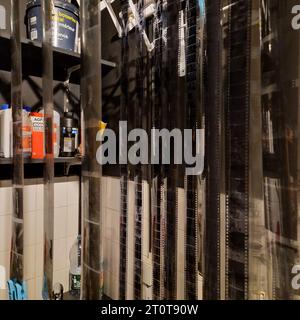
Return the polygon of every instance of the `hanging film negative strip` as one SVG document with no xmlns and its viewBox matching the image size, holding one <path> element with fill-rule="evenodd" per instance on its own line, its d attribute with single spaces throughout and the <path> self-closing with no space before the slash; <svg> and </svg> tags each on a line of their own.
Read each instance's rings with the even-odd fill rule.
<svg viewBox="0 0 300 320">
<path fill-rule="evenodd" d="M 45 139 L 45 154 L 44 177 L 44 274 L 43 297 L 45 299 L 52 299 L 53 273 L 54 219 L 54 164 L 53 141 L 53 59 L 52 36 L 52 27 L 51 20 L 52 18 L 53 2 L 42 0 L 43 26 L 43 42 L 42 46 L 43 62 L 43 97 L 44 117 Z"/>
<path fill-rule="evenodd" d="M 248 190 L 249 182 L 249 100 L 250 78 L 249 70 L 250 60 L 251 10 L 251 0 L 239 1 L 229 1 L 228 9 L 228 21 L 227 32 L 225 35 L 225 41 L 227 50 L 225 67 L 226 71 L 227 85 L 227 99 L 225 107 L 225 111 L 226 123 L 225 127 L 226 133 L 225 157 L 226 175 L 227 182 L 226 187 L 226 235 L 226 299 L 247 299 L 248 295 L 248 258 L 249 196 Z"/>
<path fill-rule="evenodd" d="M 82 208 L 83 239 L 82 252 L 82 270 L 81 299 L 90 300 L 98 300 L 103 298 L 103 252 L 104 248 L 103 243 L 103 225 L 102 202 L 102 166 L 99 165 L 95 156 L 99 145 L 96 139 L 99 133 L 99 124 L 102 119 L 102 89 L 101 54 L 101 19 L 100 0 L 81 1 L 81 48 L 82 52 L 81 81 L 81 103 L 84 120 L 84 151 L 82 169 L 82 188 L 83 192 L 82 199 L 83 203 Z"/>
<path fill-rule="evenodd" d="M 162 167 L 159 165 L 154 165 L 153 167 L 151 179 L 152 183 L 151 196 L 152 226 L 152 267 L 153 287 L 152 291 L 153 295 L 153 299 L 162 299 L 163 273 L 161 268 L 162 262 L 162 208 L 163 210 L 162 201 L 163 182 L 162 173 Z M 152 108 L 152 127 L 153 129 L 161 127 L 162 112 L 163 99 L 162 101 L 162 87 L 164 78 L 162 72 L 163 47 L 165 44 L 163 37 L 163 29 L 164 25 L 163 20 L 163 0 L 157 0 L 155 4 L 155 11 L 153 25 L 153 30 L 155 46 L 153 55 L 154 73 L 154 98 L 154 102 Z"/>
<path fill-rule="evenodd" d="M 135 188 L 135 206 L 134 229 L 134 253 L 134 298 L 137 300 L 141 299 L 142 293 L 142 223 L 143 201 L 143 194 L 142 181 L 143 177 L 142 164 L 133 165 L 133 173 Z M 143 116 L 145 112 L 146 105 L 145 100 L 145 91 L 144 87 L 145 77 L 145 72 L 144 59 L 145 61 L 144 52 L 144 42 L 142 32 L 145 31 L 144 6 L 144 0 L 140 0 L 136 3 L 136 7 L 138 14 L 138 19 L 136 22 L 135 34 L 136 34 L 135 40 L 137 48 L 136 67 L 136 89 L 137 97 L 135 107 L 135 111 L 134 128 L 143 128 Z"/>
<path fill-rule="evenodd" d="M 120 228 L 120 248 L 119 293 L 119 299 L 126 300 L 127 278 L 127 247 L 128 207 L 128 184 L 129 180 L 128 175 L 128 166 L 126 161 L 120 165 L 120 173 L 121 177 L 120 181 L 121 185 L 121 205 Z M 122 91 L 121 98 L 120 121 L 128 121 L 129 86 L 128 81 L 128 73 L 129 69 L 128 62 L 129 47 L 128 40 L 128 11 L 129 7 L 128 0 L 121 0 L 122 24 L 123 29 L 122 40 L 122 54 L 121 87 Z M 121 144 L 120 149 L 120 153 L 127 154 L 127 146 Z"/>
<path fill-rule="evenodd" d="M 204 292 L 204 299 L 220 299 L 220 210 L 221 202 L 220 197 L 222 185 L 221 172 L 222 146 L 221 132 L 222 120 L 222 84 L 221 71 L 222 51 L 221 53 L 222 37 L 220 24 L 221 18 L 221 0 L 206 1 L 206 27 L 207 49 L 207 63 L 205 75 L 205 81 L 207 84 L 205 98 L 205 116 L 206 144 L 205 148 L 206 162 L 206 204 L 205 231 L 205 259 Z"/>
<path fill-rule="evenodd" d="M 20 5 L 19 1 L 15 0 L 11 2 L 11 6 L 12 13 L 11 17 L 12 21 L 11 48 L 12 55 L 11 56 L 11 101 L 13 125 L 13 205 L 12 228 L 11 254 L 10 269 L 10 279 L 8 282 L 9 295 L 10 299 L 26 300 L 27 296 L 26 284 L 24 281 L 24 216 L 23 208 L 24 178 L 23 150 L 22 141 L 22 63 L 21 40 L 21 28 Z M 15 298 L 12 291 L 23 294 L 16 296 Z M 17 290 L 13 289 L 17 287 L 21 287 Z"/>
<path fill-rule="evenodd" d="M 164 5 L 166 24 L 166 28 L 164 31 L 166 38 L 166 45 L 162 48 L 167 51 L 163 55 L 163 72 L 165 72 L 165 78 L 163 84 L 164 91 L 163 95 L 166 100 L 162 106 L 167 114 L 163 115 L 163 127 L 171 131 L 177 127 L 178 121 L 181 116 L 180 94 L 178 66 L 179 62 L 178 56 L 179 40 L 179 15 L 181 3 L 176 0 L 168 0 Z M 164 294 L 163 299 L 172 300 L 176 299 L 177 289 L 177 233 L 178 219 L 177 215 L 178 207 L 179 165 L 175 164 L 175 157 L 176 147 L 174 143 L 170 142 L 170 164 L 164 165 L 164 176 L 166 177 L 165 192 L 166 198 L 164 199 L 165 217 L 165 226 L 166 234 L 162 237 L 163 241 L 164 255 Z"/>
<path fill-rule="evenodd" d="M 186 17 L 186 48 L 186 97 L 187 101 L 185 114 L 186 128 L 194 131 L 198 129 L 203 129 L 203 122 L 204 117 L 203 110 L 203 83 L 202 85 L 203 76 L 204 36 L 204 9 L 198 0 L 188 0 L 184 8 Z M 203 288 L 201 287 L 203 269 L 201 266 L 202 260 L 200 257 L 203 239 L 201 232 L 203 223 L 203 203 L 202 198 L 204 182 L 201 181 L 201 176 L 197 175 L 185 176 L 186 210 L 185 251 L 185 298 L 189 300 L 194 300 L 202 296 L 202 292 L 197 292 Z M 197 146 L 193 145 L 193 152 L 197 151 Z M 202 210 L 202 219 L 200 216 L 200 210 Z"/>
<path fill-rule="evenodd" d="M 260 97 L 262 121 L 263 187 L 264 210 L 260 210 L 264 218 L 266 237 L 266 245 L 262 247 L 267 256 L 265 260 L 260 259 L 261 269 L 266 268 L 268 275 L 262 279 L 269 285 L 264 288 L 260 285 L 255 287 L 255 293 L 259 295 L 259 299 L 294 300 L 299 300 L 299 292 L 291 283 L 291 271 L 295 265 L 299 265 L 299 226 L 296 222 L 299 214 L 299 161 L 297 160 L 299 152 L 299 88 L 297 84 L 299 76 L 299 35 L 290 26 L 290 13 L 295 10 L 294 3 L 290 2 L 264 0 L 259 2 L 260 20 L 259 18 L 260 56 L 262 66 L 260 71 L 261 85 Z M 254 236 L 249 240 L 259 242 Z M 250 278 L 252 286 L 254 281 Z M 254 252 L 253 245 L 250 249 Z"/>
</svg>

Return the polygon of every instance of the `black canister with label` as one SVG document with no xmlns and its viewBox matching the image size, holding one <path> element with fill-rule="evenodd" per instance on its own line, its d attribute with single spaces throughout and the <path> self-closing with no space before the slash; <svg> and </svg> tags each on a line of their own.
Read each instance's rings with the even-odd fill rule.
<svg viewBox="0 0 300 320">
<path fill-rule="evenodd" d="M 74 157 L 77 151 L 78 145 L 78 121 L 74 118 L 74 114 L 71 112 L 65 112 L 62 120 L 61 133 L 61 156 L 64 157 Z"/>
</svg>

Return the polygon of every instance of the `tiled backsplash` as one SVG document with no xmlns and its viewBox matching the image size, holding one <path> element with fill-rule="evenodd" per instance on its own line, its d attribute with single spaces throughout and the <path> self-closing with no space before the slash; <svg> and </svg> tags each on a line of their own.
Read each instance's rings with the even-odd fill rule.
<svg viewBox="0 0 300 320">
<path fill-rule="evenodd" d="M 55 203 L 54 228 L 55 232 L 54 247 L 54 283 L 58 282 L 63 284 L 66 292 L 69 288 L 69 251 L 76 239 L 78 231 L 79 195 L 79 181 L 77 176 L 56 180 L 54 189 Z M 28 284 L 29 294 L 29 299 L 42 299 L 43 245 L 43 187 L 42 180 L 26 180 L 25 195 L 25 230 L 24 234 L 25 248 L 25 278 Z M 104 248 L 104 293 L 114 299 L 118 299 L 119 285 L 120 219 L 120 180 L 112 177 L 103 177 L 102 186 L 102 202 L 104 230 L 103 238 Z M 12 191 L 11 185 L 7 182 L 0 182 L 0 263 L 9 271 L 9 257 L 11 233 Z M 142 263 L 143 267 L 143 280 L 145 284 L 142 295 L 143 299 L 151 298 L 151 288 L 146 287 L 152 285 L 151 253 L 149 253 L 149 226 L 150 220 L 149 211 L 149 189 L 145 181 L 143 188 L 144 192 L 143 231 L 142 243 L 143 249 Z M 134 221 L 135 217 L 134 204 L 134 182 L 129 182 L 128 190 L 129 194 L 128 202 L 127 277 L 127 299 L 133 299 L 134 275 Z M 177 236 L 178 240 L 177 261 L 177 296 L 182 299 L 184 290 L 183 286 L 184 280 L 184 235 L 185 231 L 184 200 L 184 190 L 178 189 L 178 229 Z M 0 290 L 0 300 L 8 298 L 6 290 Z"/>
<path fill-rule="evenodd" d="M 104 231 L 104 262 L 104 292 L 113 299 L 119 299 L 119 264 L 120 242 L 120 201 L 121 197 L 120 192 L 120 180 L 115 178 L 106 177 L 103 182 L 104 203 L 103 206 L 104 222 L 105 226 Z M 142 247 L 142 280 L 143 284 L 142 289 L 142 299 L 152 299 L 152 257 L 149 251 L 149 224 L 151 223 L 149 211 L 149 188 L 145 180 L 143 183 L 143 194 Z M 130 300 L 134 299 L 134 224 L 135 220 L 134 191 L 135 187 L 134 182 L 130 181 L 128 187 L 128 198 L 127 257 L 127 287 L 126 298 Z M 185 213 L 184 190 L 179 188 L 177 192 L 178 204 L 177 256 L 177 299 L 184 299 L 184 257 L 185 253 L 184 248 L 185 224 Z"/>
<path fill-rule="evenodd" d="M 54 187 L 55 198 L 54 200 L 55 216 L 54 227 L 55 231 L 54 238 L 54 283 L 58 282 L 63 284 L 65 291 L 69 291 L 69 251 L 76 239 L 78 232 L 79 194 L 79 182 L 78 177 L 57 178 Z M 43 187 L 41 179 L 31 179 L 25 181 L 26 185 L 24 189 L 24 277 L 27 282 L 29 299 L 42 299 L 43 259 Z M 10 245 L 11 237 L 12 192 L 11 182 L 7 181 L 0 181 L 0 265 L 4 266 L 6 270 L 6 276 L 9 276 Z M 0 290 L 0 300 L 7 299 L 7 294 L 6 290 Z"/>
</svg>

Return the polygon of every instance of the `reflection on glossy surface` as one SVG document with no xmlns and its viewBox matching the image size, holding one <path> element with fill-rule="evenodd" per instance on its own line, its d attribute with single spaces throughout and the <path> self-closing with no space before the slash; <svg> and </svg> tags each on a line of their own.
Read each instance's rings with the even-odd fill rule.
<svg viewBox="0 0 300 320">
<path fill-rule="evenodd" d="M 82 210 L 83 215 L 82 224 L 83 237 L 82 256 L 82 278 L 81 299 L 88 299 L 97 300 L 102 298 L 103 282 L 103 254 L 102 231 L 101 188 L 102 167 L 97 162 L 95 157 L 98 144 L 96 137 L 99 127 L 98 125 L 102 118 L 101 65 L 101 23 L 100 0 L 85 0 L 81 2 L 81 33 L 82 67 L 81 80 L 82 114 L 84 121 L 83 135 L 84 143 L 84 150 L 82 174 Z"/>
<path fill-rule="evenodd" d="M 42 53 L 43 57 L 43 99 L 44 117 L 45 139 L 45 151 L 44 180 L 44 282 L 43 295 L 44 299 L 52 299 L 53 273 L 53 266 L 54 222 L 54 165 L 52 124 L 53 122 L 53 59 L 52 36 L 52 23 L 51 25 L 53 3 L 52 1 L 42 0 L 43 33 Z"/>
<path fill-rule="evenodd" d="M 222 32 L 220 24 L 221 16 L 221 0 L 214 0 L 212 1 L 206 1 L 207 8 L 206 15 L 207 66 L 204 75 L 206 81 L 205 96 L 205 126 L 207 143 L 205 148 L 206 166 L 206 193 L 205 232 L 204 263 L 204 299 L 220 299 L 220 256 L 221 252 L 220 243 L 220 217 L 221 213 L 222 169 L 221 165 L 222 155 L 221 137 L 222 115 L 222 94 L 223 90 L 221 81 L 222 77 L 221 71 L 222 63 Z"/>
<path fill-rule="evenodd" d="M 293 1 L 256 0 L 252 1 L 224 1 L 223 18 L 225 65 L 225 86 L 228 90 L 228 95 L 224 97 L 226 104 L 225 113 L 226 143 L 225 147 L 227 212 L 226 275 L 227 299 L 288 299 L 297 298 L 298 293 L 293 291 L 291 284 L 293 265 L 299 262 L 298 194 L 299 130 L 299 91 L 298 87 L 299 69 L 299 34 L 291 28 Z"/>
<path fill-rule="evenodd" d="M 206 18 L 204 14 L 205 6 L 203 1 L 189 0 L 186 4 L 186 21 L 187 25 L 186 34 L 186 89 L 187 93 L 185 115 L 185 128 L 195 130 L 204 128 L 204 90 L 203 85 L 206 43 L 205 42 L 205 28 Z M 184 185 L 186 196 L 185 202 L 186 206 L 186 222 L 185 253 L 185 299 L 194 300 L 203 297 L 202 287 L 203 275 L 208 275 L 205 271 L 205 264 L 212 259 L 205 259 L 204 250 L 204 240 L 205 236 L 203 232 L 205 224 L 205 182 L 203 177 L 197 176 L 186 176 Z M 197 148 L 194 141 L 193 149 Z M 214 254 L 214 252 L 209 253 Z"/>
<path fill-rule="evenodd" d="M 248 242 L 249 196 L 248 192 L 249 174 L 249 113 L 250 109 L 249 98 L 249 90 L 250 80 L 249 75 L 250 57 L 249 53 L 250 49 L 251 1 L 246 0 L 244 1 L 223 1 L 228 5 L 223 7 L 223 14 L 227 17 L 223 19 L 224 53 L 225 58 L 224 65 L 224 76 L 225 84 L 224 88 L 225 154 L 226 215 L 226 246 L 225 251 L 226 267 L 225 272 L 226 280 L 226 288 L 225 297 L 228 299 L 248 299 Z"/>
<path fill-rule="evenodd" d="M 119 279 L 119 299 L 124 300 L 126 299 L 127 283 L 127 244 L 128 236 L 127 234 L 128 222 L 128 169 L 127 164 L 122 164 L 120 167 L 120 187 L 121 191 L 120 218 L 120 256 Z M 121 87 L 122 92 L 121 97 L 120 121 L 128 121 L 128 109 L 129 95 L 128 88 L 129 90 L 128 79 L 128 52 L 129 48 L 128 43 L 128 29 L 123 27 L 128 25 L 128 0 L 123 0 L 121 1 L 122 23 L 123 23 L 122 46 Z M 120 154 L 127 153 L 127 146 L 121 146 Z"/>
<path fill-rule="evenodd" d="M 269 272 L 272 276 L 271 290 L 272 294 L 271 298 L 278 299 L 293 299 L 297 293 L 292 291 L 291 282 L 291 272 L 293 265 L 297 263 L 299 257 L 298 202 L 297 195 L 298 191 L 299 143 L 299 89 L 297 84 L 299 77 L 299 33 L 293 30 L 291 26 L 293 1 L 288 2 L 264 0 L 261 3 L 261 75 L 262 87 L 261 104 L 263 124 L 262 129 L 263 159 L 263 173 L 266 233 L 266 244 L 269 255 L 267 263 Z"/>
<path fill-rule="evenodd" d="M 23 235 L 24 231 L 23 202 L 24 180 L 24 173 L 22 147 L 22 68 L 21 45 L 21 40 L 20 27 L 21 23 L 20 10 L 20 2 L 17 0 L 11 2 L 12 6 L 12 14 L 11 18 L 12 22 L 11 49 L 12 54 L 11 61 L 12 68 L 11 73 L 11 103 L 13 122 L 13 205 L 12 230 L 10 274 L 10 279 L 15 279 L 19 281 L 23 281 L 23 259 L 24 261 L 23 250 L 24 241 Z"/>
</svg>

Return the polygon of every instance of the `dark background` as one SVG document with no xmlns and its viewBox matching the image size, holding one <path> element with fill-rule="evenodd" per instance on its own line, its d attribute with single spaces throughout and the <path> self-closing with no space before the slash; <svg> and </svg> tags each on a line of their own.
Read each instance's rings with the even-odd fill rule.
<svg viewBox="0 0 300 320">
<path fill-rule="evenodd" d="M 121 43 L 111 19 L 106 9 L 102 11 L 102 58 L 117 63 L 117 67 L 112 69 L 104 75 L 102 80 L 103 100 L 103 116 L 108 124 L 108 127 L 113 128 L 118 134 L 118 124 L 120 116 L 120 77 L 121 71 L 120 67 L 121 57 Z M 36 109 L 42 108 L 42 79 L 36 77 L 23 75 L 23 105 L 28 105 Z M 11 88 L 10 81 L 10 72 L 0 70 L 0 103 L 10 103 Z M 62 82 L 53 81 L 54 97 L 54 108 L 62 115 L 64 107 L 64 99 L 65 89 Z M 70 102 L 68 109 L 74 111 L 79 117 L 80 113 L 80 86 L 75 84 L 70 84 L 70 91 L 73 98 Z M 10 0 L 0 0 L 0 5 L 4 6 L 6 10 L 6 32 L 10 34 L 10 15 L 11 7 Z M 135 77 L 128 75 L 131 80 L 129 87 L 131 91 L 130 99 L 134 104 L 135 96 Z M 104 169 L 104 174 L 119 175 L 119 170 L 117 166 L 106 166 Z M 25 22 L 26 6 L 27 1 L 20 1 L 21 11 Z M 134 41 L 130 41 L 130 59 L 135 60 L 134 53 L 135 49 L 134 45 Z M 130 74 L 135 75 L 135 63 L 129 63 L 130 67 Z M 22 37 L 26 39 L 26 27 L 24 22 L 22 25 Z M 113 6 L 118 16 L 120 11 L 119 4 L 114 3 Z M 135 39 L 135 33 L 133 32 L 130 38 Z M 35 63 L 34 59 L 25 63 Z M 54 68 L 58 67 L 54 65 Z"/>
<path fill-rule="evenodd" d="M 121 54 L 120 40 L 116 35 L 115 29 L 109 16 L 107 10 L 104 10 L 102 16 L 102 37 L 103 47 L 102 54 L 104 59 L 118 63 L 118 67 L 109 72 L 103 79 L 103 105 L 104 113 L 112 117 L 119 114 L 119 98 L 120 93 L 119 88 L 119 65 Z M 42 96 L 42 87 L 40 78 L 32 77 L 28 77 L 29 79 L 24 78 L 23 89 L 23 101 L 24 105 L 37 106 L 41 106 L 41 97 L 35 92 L 39 91 Z M 10 73 L 1 71 L 0 74 L 0 103 L 10 103 Z M 4 6 L 6 10 L 6 20 L 7 32 L 10 33 L 10 0 L 0 0 L 0 5 Z M 55 106 L 59 111 L 63 111 L 63 88 L 54 94 Z M 80 87 L 77 85 L 71 85 L 71 91 L 79 100 L 80 94 Z M 21 10 L 25 20 L 26 5 L 26 1 L 20 2 Z M 22 26 L 22 37 L 26 38 L 26 28 L 25 23 Z M 54 81 L 53 86 L 54 88 L 58 86 L 59 82 Z M 72 106 L 78 112 L 78 106 L 74 105 Z M 34 63 L 34 61 L 28 61 L 28 63 Z"/>
</svg>

